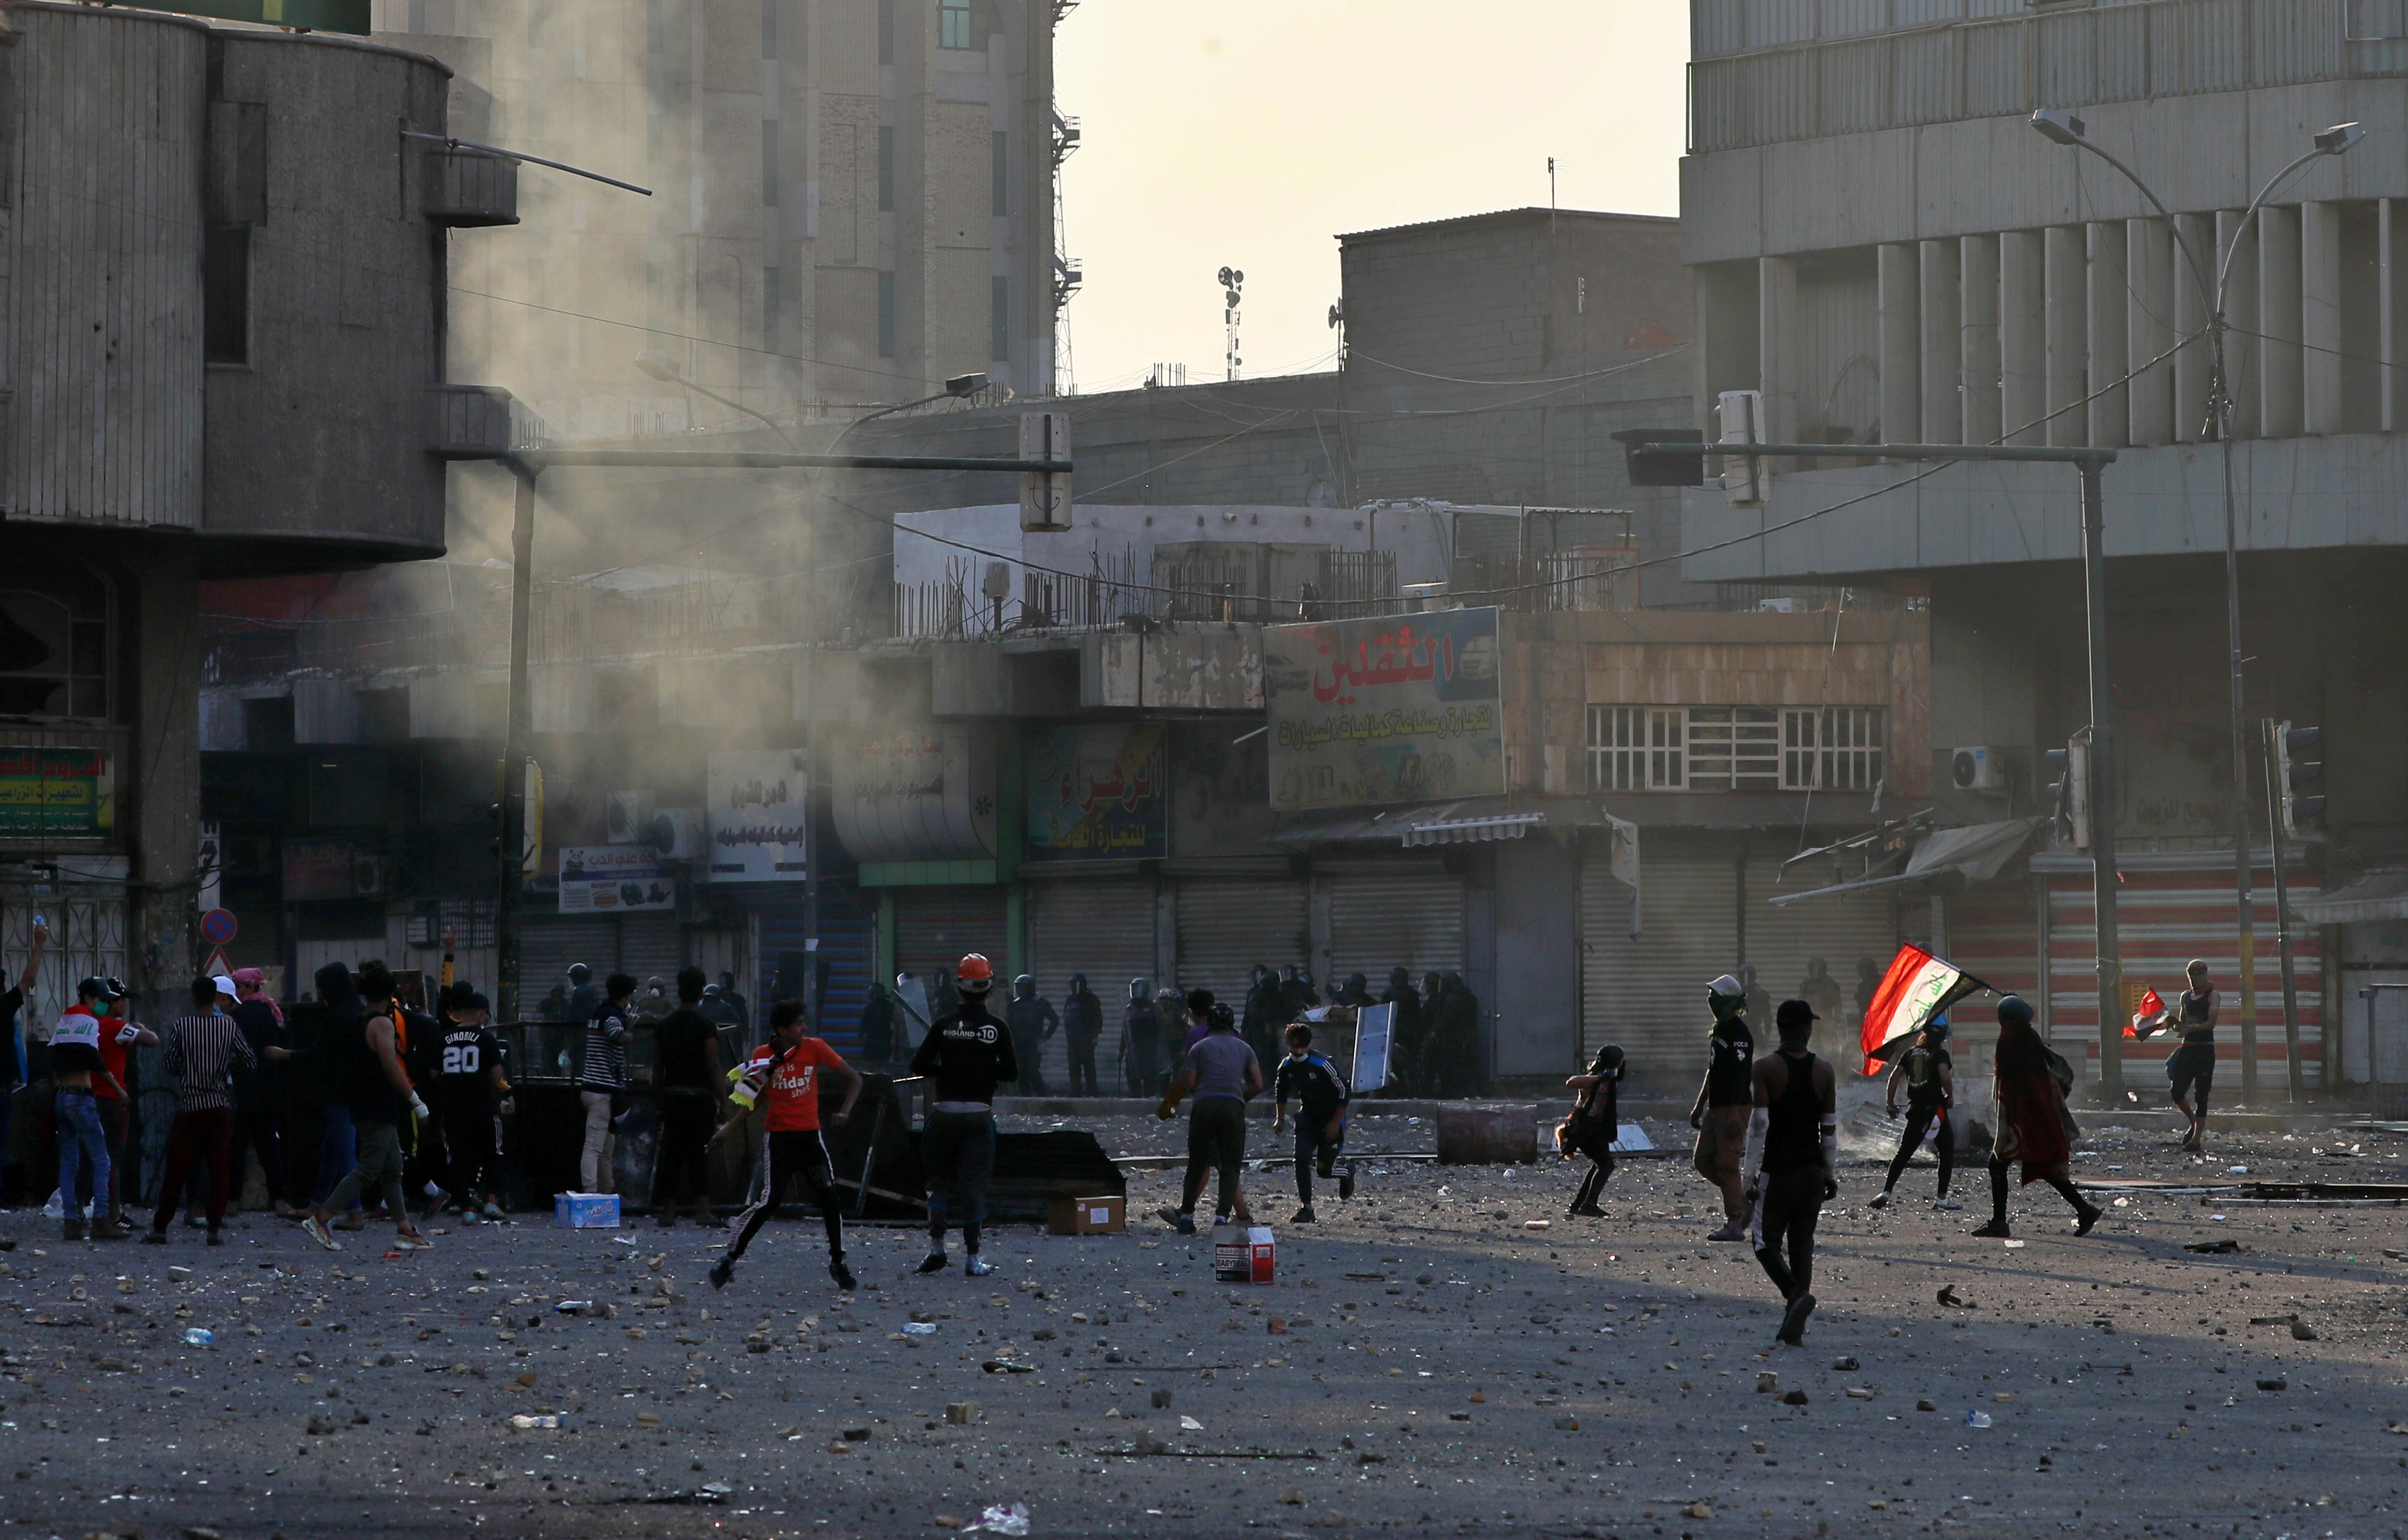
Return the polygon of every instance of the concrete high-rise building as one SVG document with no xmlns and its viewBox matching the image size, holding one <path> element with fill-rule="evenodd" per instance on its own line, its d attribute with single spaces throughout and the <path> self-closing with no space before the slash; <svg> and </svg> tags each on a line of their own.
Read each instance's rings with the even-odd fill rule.
<svg viewBox="0 0 2408 1540">
<path fill-rule="evenodd" d="M 464 366 L 515 391 L 564 439 L 624 438 L 719 423 L 729 411 L 637 368 L 638 352 L 664 353 L 686 380 L 773 416 L 856 415 L 859 403 L 895 403 L 935 393 L 944 379 L 978 371 L 1025 396 L 1051 391 L 1054 377 L 1055 122 L 1049 0 L 375 0 L 377 35 L 453 65 L 455 133 L 641 183 L 649 197 L 531 166 L 521 179 L 529 230 L 456 245 L 453 305 Z"/>
</svg>

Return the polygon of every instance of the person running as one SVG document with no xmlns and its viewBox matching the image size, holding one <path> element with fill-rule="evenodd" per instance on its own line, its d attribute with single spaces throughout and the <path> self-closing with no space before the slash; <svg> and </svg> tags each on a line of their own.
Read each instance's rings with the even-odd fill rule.
<svg viewBox="0 0 2408 1540">
<path fill-rule="evenodd" d="M 580 1094 L 584 1115 L 580 1173 L 583 1191 L 595 1193 L 615 1191 L 612 1129 L 618 1100 L 624 1092 L 630 1005 L 637 989 L 637 980 L 625 972 L 615 972 L 608 976 L 605 1000 L 594 1006 L 586 1020 L 580 1074 Z"/>
<path fill-rule="evenodd" d="M 1711 1241 L 1732 1242 L 1746 1238 L 1750 1211 L 1741 1177 L 1741 1165 L 1753 1101 L 1754 1040 L 1746 1013 L 1745 987 L 1734 974 L 1717 976 L 1706 988 L 1714 1024 L 1711 1031 L 1709 1066 L 1689 1116 L 1690 1126 L 1698 1131 L 1692 1166 L 1721 1191 L 1726 1217 L 1725 1225 L 1706 1237 Z"/>
<path fill-rule="evenodd" d="M 1618 1137 L 1618 1083 L 1625 1073 L 1626 1055 L 1618 1045 L 1603 1045 L 1585 1072 L 1570 1077 L 1565 1085 L 1577 1092 L 1572 1110 L 1557 1130 L 1557 1147 L 1567 1160 L 1585 1155 L 1593 1163 L 1567 1212 L 1573 1216 L 1604 1216 L 1598 1201 L 1615 1168 L 1612 1147 Z"/>
<path fill-rule="evenodd" d="M 443 1141 L 450 1161 L 446 1181 L 464 1222 L 503 1222 L 507 1216 L 500 1202 L 502 1173 L 495 1145 L 496 1108 L 513 1091 L 504 1068 L 502 1045 L 489 1026 L 490 1001 L 482 993 L 457 987 L 446 1013 L 452 1018 L 438 1043 L 437 1082 Z"/>
<path fill-rule="evenodd" d="M 380 1188 L 395 1229 L 395 1249 L 406 1252 L 433 1248 L 412 1222 L 404 1194 L 401 1124 L 406 1115 L 426 1116 L 426 1105 L 408 1086 L 390 1012 L 372 1012 L 357 1007 L 331 1014 L 320 1034 L 332 1094 L 346 1104 L 354 1132 L 356 1162 L 303 1222 L 311 1239 L 330 1252 L 343 1249 L 328 1227 L 335 1215 L 372 1185 Z M 390 982 L 363 977 L 363 992 L 382 989 L 381 999 L 390 1000 Z M 318 979 L 325 986 L 327 970 L 322 970 Z"/>
<path fill-rule="evenodd" d="M 2032 1008 L 2019 997 L 2008 995 L 1998 1005 L 2000 1034 L 1994 1062 L 1994 1100 L 1999 1126 L 1988 1166 L 1993 1209 L 1991 1222 L 1971 1232 L 1979 1237 L 2006 1238 L 2012 1234 L 2007 1216 L 2009 1163 L 2020 1159 L 2022 1184 L 2043 1180 L 2064 1197 L 2076 1212 L 2076 1235 L 2087 1235 L 2103 1212 L 2085 1200 L 2070 1180 L 2071 1141 L 2079 1134 L 2064 1106 L 2072 1073 L 2034 1031 Z"/>
<path fill-rule="evenodd" d="M 698 1224 L 710 1224 L 708 1154 L 722 1085 L 717 1029 L 699 1008 L 708 984 L 703 970 L 690 965 L 678 972 L 679 1007 L 654 1028 L 654 1079 L 660 1123 L 651 1205 L 660 1228 L 673 1228 L 680 1203 L 692 1202 Z"/>
<path fill-rule="evenodd" d="M 2218 993 L 2210 982 L 2205 960 L 2194 959 L 2186 967 L 2189 988 L 2179 996 L 2173 1008 L 2160 1015 L 2159 1026 L 2180 1031 L 2181 1043 L 2166 1062 L 2173 1104 L 2185 1115 L 2188 1125 L 2180 1148 L 2187 1152 L 2203 1154 L 2203 1144 L 2215 1064 L 2214 1032 L 2218 1015 Z"/>
<path fill-rule="evenodd" d="M 1100 1094 L 1096 1074 L 1096 1050 L 1104 1028 L 1102 1000 L 1093 993 L 1083 973 L 1072 973 L 1061 1012 L 1068 1056 L 1067 1073 L 1071 1096 L 1094 1097 Z"/>
<path fill-rule="evenodd" d="M 1953 1064 L 1946 1045 L 1952 1029 L 1945 1015 L 1938 1015 L 1925 1026 L 1915 1042 L 1899 1058 L 1885 1082 L 1886 1113 L 1894 1122 L 1900 1115 L 1898 1100 L 1901 1081 L 1907 1092 L 1906 1125 L 1882 1189 L 1870 1202 L 1872 1209 L 1885 1208 L 1900 1177 L 1934 1124 L 1939 1173 L 1935 1207 L 1954 1211 L 1962 1206 L 1948 1196 L 1955 1162 L 1955 1133 L 1950 1113 L 1954 1100 Z"/>
<path fill-rule="evenodd" d="M 1786 1303 L 1776 1340 L 1790 1346 L 1801 1346 L 1804 1325 L 1817 1304 L 1811 1289 L 1813 1238 L 1822 1204 L 1836 1197 L 1836 1078 L 1829 1065 L 1809 1051 L 1815 1015 L 1808 1001 L 1793 1000 L 1780 1003 L 1775 1017 L 1780 1047 L 1771 1058 L 1757 1061 L 1751 1070 L 1752 1107 L 1746 1147 L 1746 1189 L 1753 1211 L 1751 1239 L 1759 1262 Z"/>
<path fill-rule="evenodd" d="M 1175 1117 L 1178 1101 L 1192 1091 L 1196 1101 L 1190 1115 L 1187 1166 L 1180 1208 L 1162 1212 L 1181 1235 L 1195 1235 L 1194 1211 L 1209 1171 L 1219 1173 L 1214 1225 L 1252 1222 L 1240 1182 L 1244 1152 L 1246 1104 L 1265 1089 L 1263 1072 L 1254 1050 L 1237 1030 L 1233 1015 L 1224 1007 L 1211 1019 L 1208 1033 L 1192 1046 L 1157 1108 L 1156 1117 L 1167 1121 Z"/>
<path fill-rule="evenodd" d="M 112 1179 L 112 1161 L 106 1130 L 98 1109 L 98 1089 L 109 1088 L 122 1100 L 125 1089 L 99 1050 L 104 1023 L 93 1006 L 102 1003 L 111 982 L 94 976 L 79 983 L 78 1004 L 63 1014 L 51 1031 L 49 1063 L 53 1087 L 53 1112 L 59 1164 L 59 1188 L 66 1241 L 86 1239 L 85 1203 L 79 1192 L 79 1180 L 87 1174 L 93 1210 L 92 1239 L 122 1239 L 128 1232 L 109 1216 L 108 1200 Z"/>
<path fill-rule="evenodd" d="M 179 1082 L 178 1102 L 166 1138 L 163 1178 L 150 1230 L 142 1238 L 149 1245 L 165 1245 L 168 1228 L 196 1161 L 207 1162 L 207 1245 L 222 1245 L 222 1229 L 229 1197 L 233 1126 L 232 1076 L 255 1067 L 255 1056 L 237 1024 L 225 1009 L 225 998 L 215 977 L 195 977 L 189 989 L 193 1013 L 170 1023 L 165 1037 L 165 1068 Z"/>
<path fill-rule="evenodd" d="M 736 1237 L 708 1274 L 713 1288 L 724 1288 L 762 1224 L 781 1212 L 783 1193 L 799 1177 L 822 1213 L 829 1247 L 829 1274 L 841 1290 L 856 1288 L 844 1253 L 841 1204 L 835 1189 L 830 1159 L 821 1130 L 820 1071 L 832 1071 L 846 1086 L 843 1102 L 829 1119 L 837 1128 L 846 1126 L 863 1087 L 863 1078 L 824 1041 L 810 1034 L 803 1002 L 788 999 L 773 1004 L 770 1015 L 771 1038 L 750 1064 L 724 1120 L 709 1139 L 713 1144 L 741 1125 L 756 1101 L 766 1101 L 761 1159 L 768 1173 L 759 1199 L 740 1217 Z"/>
<path fill-rule="evenodd" d="M 933 1022 L 911 1063 L 911 1073 L 933 1081 L 933 1101 L 920 1142 L 927 1189 L 931 1249 L 917 1270 L 926 1275 L 946 1268 L 945 1236 L 950 1217 L 960 1225 L 966 1249 L 965 1274 L 983 1277 L 995 1270 L 980 1256 L 985 1191 L 993 1170 L 996 1145 L 993 1101 L 997 1083 L 1015 1081 L 1019 1072 L 1009 1028 L 985 1007 L 996 976 L 988 957 L 975 953 L 962 957 L 953 978 L 960 1005 Z"/>
<path fill-rule="evenodd" d="M 1283 1131 L 1291 1096 L 1298 1101 L 1295 1139 L 1296 1180 L 1301 1206 L 1290 1221 L 1298 1224 L 1316 1222 L 1312 1180 L 1316 1168 L 1325 1179 L 1336 1178 L 1341 1202 L 1352 1198 L 1356 1176 L 1351 1159 L 1341 1174 L 1332 1169 L 1341 1151 L 1352 1091 L 1346 1081 L 1327 1057 L 1311 1050 L 1312 1035 L 1311 1026 L 1298 1022 L 1286 1028 L 1283 1038 L 1288 1051 L 1275 1075 L 1274 1135 Z"/>
</svg>

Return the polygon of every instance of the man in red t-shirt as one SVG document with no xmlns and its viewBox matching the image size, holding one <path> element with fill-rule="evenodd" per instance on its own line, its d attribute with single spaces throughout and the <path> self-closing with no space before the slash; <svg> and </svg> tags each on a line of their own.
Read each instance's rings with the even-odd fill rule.
<svg viewBox="0 0 2408 1540">
<path fill-rule="evenodd" d="M 830 1250 L 829 1272 L 841 1290 L 856 1286 L 844 1257 L 841 1211 L 833 1185 L 830 1159 L 821 1134 L 819 1072 L 824 1068 L 841 1077 L 847 1088 L 841 1107 L 832 1115 L 835 1126 L 845 1126 L 862 1088 L 862 1078 L 824 1041 L 809 1034 L 802 1002 L 785 1000 L 773 1006 L 770 1017 L 771 1038 L 748 1067 L 727 1117 L 711 1140 L 715 1144 L 743 1123 L 756 1099 L 764 1103 L 763 1158 L 769 1172 L 760 1198 L 739 1218 L 738 1235 L 708 1274 L 714 1288 L 724 1288 L 733 1269 L 764 1222 L 782 1208 L 781 1197 L 792 1179 L 800 1177 L 822 1211 Z"/>
<path fill-rule="evenodd" d="M 93 1082 L 94 1105 L 108 1142 L 110 1160 L 108 1199 L 108 1218 L 119 1232 L 132 1233 L 122 1196 L 122 1172 L 131 1114 L 124 1092 L 129 1084 L 127 1060 L 132 1047 L 158 1045 L 160 1039 L 149 1028 L 124 1020 L 126 990 L 115 977 L 91 977 L 79 983 L 78 1005 L 70 1009 L 97 1016 L 97 1048 L 107 1078 Z"/>
</svg>

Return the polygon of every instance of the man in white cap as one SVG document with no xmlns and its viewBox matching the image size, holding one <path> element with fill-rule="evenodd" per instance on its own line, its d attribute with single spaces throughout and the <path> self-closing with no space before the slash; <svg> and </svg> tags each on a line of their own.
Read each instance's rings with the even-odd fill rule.
<svg viewBox="0 0 2408 1540">
<path fill-rule="evenodd" d="M 1752 1205 L 1745 1193 L 1742 1173 L 1749 1122 L 1755 1105 L 1753 1036 L 1746 1016 L 1745 987 L 1736 976 L 1727 973 L 1708 984 L 1708 999 L 1714 1019 L 1710 1038 L 1710 1062 L 1689 1118 L 1698 1134 L 1693 1167 L 1721 1190 L 1726 1223 L 1707 1239 L 1732 1243 L 1746 1237 Z"/>
</svg>

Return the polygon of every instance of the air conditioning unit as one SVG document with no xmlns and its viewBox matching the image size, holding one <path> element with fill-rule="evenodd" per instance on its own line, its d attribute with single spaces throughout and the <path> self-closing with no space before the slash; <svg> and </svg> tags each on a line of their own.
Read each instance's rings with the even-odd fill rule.
<svg viewBox="0 0 2408 1540">
<path fill-rule="evenodd" d="M 1951 781 L 1959 791 L 2003 792 L 2009 788 L 2009 775 L 2003 751 L 1994 746 L 1982 745 L 1955 748 L 1951 756 Z"/>
<path fill-rule="evenodd" d="M 648 823 L 648 839 L 661 859 L 691 861 L 703 858 L 706 849 L 706 822 L 703 809 L 690 807 L 672 807 L 654 810 Z"/>
<path fill-rule="evenodd" d="M 612 790 L 606 794 L 606 840 L 610 844 L 642 843 L 648 839 L 652 795 L 649 791 L 632 790 Z"/>
</svg>

